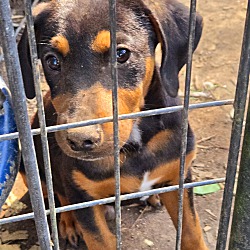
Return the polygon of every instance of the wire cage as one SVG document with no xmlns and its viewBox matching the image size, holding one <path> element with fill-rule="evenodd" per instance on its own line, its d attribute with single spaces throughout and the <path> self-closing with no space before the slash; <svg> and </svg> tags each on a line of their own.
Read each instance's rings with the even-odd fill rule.
<svg viewBox="0 0 250 250">
<path fill-rule="evenodd" d="M 178 190 L 179 197 L 178 223 L 175 249 L 181 249 L 181 242 L 183 203 L 183 190 L 188 188 L 216 183 L 225 182 L 225 186 L 220 219 L 216 249 L 225 249 L 227 244 L 230 218 L 233 198 L 233 191 L 238 160 L 240 150 L 242 149 L 241 169 L 239 176 L 239 185 L 237 193 L 229 249 L 250 249 L 250 238 L 248 226 L 250 219 L 247 212 L 250 207 L 249 196 L 243 195 L 248 192 L 250 171 L 248 164 L 249 160 L 249 128 L 250 120 L 249 110 L 247 111 L 246 126 L 243 146 L 241 146 L 241 139 L 247 96 L 250 65 L 250 0 L 248 6 L 237 82 L 235 99 L 206 102 L 195 104 L 189 104 L 192 67 L 192 54 L 194 43 L 196 8 L 196 0 L 190 0 L 189 40 L 184 97 L 184 104 L 180 106 L 149 110 L 130 114 L 118 115 L 117 99 L 118 81 L 116 55 L 116 0 L 109 0 L 110 10 L 111 54 L 110 58 L 112 66 L 113 92 L 113 117 L 108 117 L 54 126 L 46 127 L 42 94 L 40 88 L 40 77 L 33 21 L 31 13 L 31 1 L 25 0 L 25 10 L 35 85 L 40 128 L 31 130 L 29 122 L 21 72 L 11 14 L 8 0 L 0 0 L 0 14 L 1 18 L 0 25 L 1 37 L 7 73 L 12 97 L 18 132 L 0 135 L 0 141 L 19 138 L 21 145 L 23 159 L 27 168 L 27 177 L 30 181 L 29 189 L 32 206 L 34 212 L 1 219 L 0 225 L 34 218 L 41 249 L 59 249 L 59 245 L 56 214 L 69 211 L 115 202 L 117 249 L 121 249 L 121 201 Z M 115 197 L 108 198 L 75 204 L 56 208 L 55 205 L 50 162 L 49 147 L 47 138 L 48 134 L 57 131 L 102 123 L 113 122 L 114 130 L 114 149 L 116 190 Z M 155 189 L 148 191 L 120 195 L 119 140 L 118 120 L 131 119 L 175 112 L 182 110 L 182 143 L 180 159 L 180 180 L 179 185 Z M 234 115 L 228 159 L 226 178 L 222 178 L 190 183 L 184 183 L 184 173 L 185 155 L 187 144 L 188 110 L 215 106 L 230 105 L 234 104 Z M 41 134 L 49 204 L 49 211 L 45 208 L 36 160 L 36 156 L 32 136 Z M 46 216 L 50 213 L 51 225 L 51 236 Z M 52 248 L 51 238 L 54 244 Z"/>
</svg>

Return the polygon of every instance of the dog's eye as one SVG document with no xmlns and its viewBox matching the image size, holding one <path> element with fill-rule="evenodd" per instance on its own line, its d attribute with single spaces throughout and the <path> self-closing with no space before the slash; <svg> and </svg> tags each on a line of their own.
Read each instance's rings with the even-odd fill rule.
<svg viewBox="0 0 250 250">
<path fill-rule="evenodd" d="M 60 63 L 57 57 L 52 55 L 51 55 L 47 57 L 46 60 L 48 67 L 52 70 L 54 70 L 59 71 L 61 67 L 60 64 Z"/>
<path fill-rule="evenodd" d="M 121 49 L 117 49 L 117 62 L 121 63 L 125 63 L 129 58 L 131 53 L 130 50 L 123 48 L 119 48 Z"/>
</svg>

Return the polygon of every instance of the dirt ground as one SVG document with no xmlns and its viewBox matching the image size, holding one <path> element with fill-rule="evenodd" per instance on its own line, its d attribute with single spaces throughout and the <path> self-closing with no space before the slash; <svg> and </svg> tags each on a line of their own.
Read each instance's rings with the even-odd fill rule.
<svg viewBox="0 0 250 250">
<path fill-rule="evenodd" d="M 191 103 L 216 100 L 230 99 L 234 97 L 243 31 L 247 0 L 236 0 L 232 1 L 224 0 L 204 0 L 198 2 L 198 10 L 204 19 L 204 27 L 202 39 L 194 56 L 192 79 Z M 193 166 L 193 180 L 203 180 L 225 176 L 226 167 L 230 136 L 231 124 L 232 106 L 223 106 L 190 111 L 190 122 L 195 132 L 198 143 L 198 154 Z M 122 229 L 123 249 L 130 250 L 152 249 L 157 250 L 170 250 L 175 248 L 175 231 L 169 216 L 163 208 L 156 210 L 149 207 L 132 206 L 134 207 L 123 207 L 122 216 Z M 215 249 L 219 217 L 223 191 L 223 184 L 221 190 L 215 193 L 195 197 L 195 202 L 200 218 L 205 238 L 210 249 Z M 1 227 L 0 238 L 0 250 L 15 249 L 39 249 L 35 232 L 34 224 L 31 220 Z M 17 184 L 14 188 L 9 199 L 0 216 L 9 216 L 30 211 L 27 191 L 22 185 L 20 177 L 18 177 Z M 62 240 L 62 249 L 66 249 L 66 244 Z M 184 70 L 180 75 L 182 82 L 184 78 Z M 189 4 L 188 0 L 182 0 L 185 4 Z M 182 95 L 183 89 L 182 87 L 179 94 Z"/>
</svg>

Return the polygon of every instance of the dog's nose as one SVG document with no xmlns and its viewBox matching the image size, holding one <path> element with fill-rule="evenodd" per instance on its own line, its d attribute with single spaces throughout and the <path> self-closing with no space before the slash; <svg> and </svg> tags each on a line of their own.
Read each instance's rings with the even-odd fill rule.
<svg viewBox="0 0 250 250">
<path fill-rule="evenodd" d="M 67 140 L 69 145 L 73 151 L 89 151 L 94 149 L 100 145 L 101 141 L 101 137 L 99 133 L 89 133 L 76 132 L 72 133 L 68 133 Z"/>
<path fill-rule="evenodd" d="M 96 143 L 92 140 L 85 140 L 82 142 L 75 141 L 71 139 L 68 138 L 68 142 L 72 150 L 77 151 L 91 150 L 95 148 L 96 147 Z"/>
</svg>

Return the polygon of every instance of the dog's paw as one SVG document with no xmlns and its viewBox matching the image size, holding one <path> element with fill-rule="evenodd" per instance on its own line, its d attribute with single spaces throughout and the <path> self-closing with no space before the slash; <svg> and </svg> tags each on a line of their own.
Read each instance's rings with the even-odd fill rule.
<svg viewBox="0 0 250 250">
<path fill-rule="evenodd" d="M 151 205 L 153 207 L 157 209 L 161 208 L 162 205 L 160 199 L 159 195 L 155 194 L 157 195 L 153 195 L 151 196 L 147 199 L 147 203 Z"/>
<path fill-rule="evenodd" d="M 115 220 L 115 211 L 114 206 L 106 205 L 105 206 L 104 210 L 105 218 L 107 221 L 111 221 Z"/>
<path fill-rule="evenodd" d="M 68 212 L 61 213 L 60 219 L 59 226 L 60 233 L 63 239 L 68 240 L 73 246 L 77 246 L 78 244 L 79 237 L 81 237 L 81 233 L 79 229 L 79 226 L 77 222 L 73 213 L 72 211 Z"/>
</svg>

